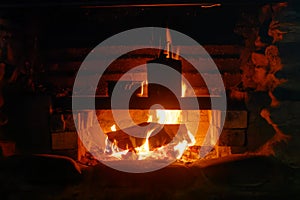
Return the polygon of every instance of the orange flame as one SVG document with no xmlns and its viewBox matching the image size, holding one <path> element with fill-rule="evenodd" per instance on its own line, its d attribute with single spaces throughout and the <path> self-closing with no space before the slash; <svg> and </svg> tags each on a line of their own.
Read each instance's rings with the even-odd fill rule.
<svg viewBox="0 0 300 200">
<path fill-rule="evenodd" d="M 176 158 L 179 159 L 180 159 L 186 149 L 188 145 L 187 141 L 186 140 L 182 140 L 184 141 L 178 143 L 178 144 L 174 146 L 174 150 L 179 152 L 178 153 L 178 154 Z"/>
<path fill-rule="evenodd" d="M 175 60 L 179 60 L 179 58 L 180 48 L 178 46 L 176 49 L 176 53 L 174 57 Z"/>
<path fill-rule="evenodd" d="M 128 148 L 125 150 L 120 150 L 117 144 L 118 144 L 116 140 L 115 139 L 113 143 L 110 143 L 109 139 L 107 138 L 109 137 L 106 137 L 105 142 L 106 147 L 106 151 L 108 150 L 112 151 L 111 152 L 110 158 L 111 157 L 121 160 L 123 156 L 127 154 L 129 152 Z"/>
<path fill-rule="evenodd" d="M 138 94 L 136 94 L 140 97 L 143 97 L 145 93 L 145 88 L 144 88 L 146 84 L 147 86 L 147 81 L 142 81 L 141 84 L 141 92 Z"/>
<path fill-rule="evenodd" d="M 190 141 L 189 144 L 187 140 L 184 140 L 180 142 L 176 145 L 174 147 L 174 151 L 175 149 L 178 153 L 177 157 L 175 158 L 180 159 L 181 159 L 182 156 L 186 149 L 191 146 L 195 145 L 196 141 L 193 135 L 189 130 L 188 133 L 187 131 L 188 135 Z M 183 159 L 182 161 L 184 161 Z"/>
<path fill-rule="evenodd" d="M 167 54 L 166 58 L 171 58 L 172 57 L 171 48 L 172 41 L 170 31 L 167 27 L 166 32 L 166 41 L 167 45 L 166 43 L 167 47 Z"/>
<path fill-rule="evenodd" d="M 112 125 L 110 129 L 111 129 L 112 132 L 114 132 L 118 129 L 116 129 L 116 125 L 114 125 L 116 124 Z"/>
<path fill-rule="evenodd" d="M 171 33 L 170 35 L 170 31 L 167 27 L 166 29 L 166 42 L 171 44 L 172 42 Z"/>
<path fill-rule="evenodd" d="M 150 156 L 151 154 L 149 143 L 149 137 L 150 137 L 152 133 L 155 129 L 151 129 L 151 130 L 147 132 L 146 138 L 144 144 L 142 146 L 138 147 L 135 148 L 135 150 L 138 156 L 138 160 L 142 160 Z"/>
<path fill-rule="evenodd" d="M 187 95 L 186 96 L 187 90 L 187 84 L 183 81 L 182 80 L 181 93 L 181 97 L 186 97 Z"/>
</svg>

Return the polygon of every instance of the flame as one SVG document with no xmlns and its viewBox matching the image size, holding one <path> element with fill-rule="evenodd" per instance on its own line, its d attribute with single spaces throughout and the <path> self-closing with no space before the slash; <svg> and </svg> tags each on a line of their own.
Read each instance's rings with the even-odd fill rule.
<svg viewBox="0 0 300 200">
<path fill-rule="evenodd" d="M 172 54 L 170 52 L 170 47 L 171 49 L 170 44 L 171 43 L 167 43 L 167 53 L 166 58 L 171 58 L 170 54 L 171 56 Z"/>
<path fill-rule="evenodd" d="M 171 44 L 172 42 L 171 33 L 170 35 L 170 31 L 167 27 L 166 29 L 166 42 Z"/>
<path fill-rule="evenodd" d="M 186 97 L 187 95 L 186 96 L 187 90 L 187 84 L 183 81 L 182 80 L 181 93 L 181 97 Z"/>
<path fill-rule="evenodd" d="M 115 139 L 113 143 L 112 144 L 106 135 L 105 144 L 105 153 L 111 153 L 110 157 L 116 158 L 121 160 L 124 155 L 125 155 L 129 152 L 128 147 L 126 150 L 122 150 L 118 147 L 118 143 Z"/>
<path fill-rule="evenodd" d="M 188 146 L 188 142 L 186 140 L 182 140 L 184 141 L 178 143 L 178 144 L 174 146 L 174 150 L 177 151 L 178 151 L 178 155 L 175 157 L 178 159 L 180 159 L 182 156 L 184 152 Z"/>
<path fill-rule="evenodd" d="M 136 94 L 140 97 L 144 97 L 142 96 L 147 95 L 146 87 L 144 87 L 148 85 L 148 82 L 146 81 L 142 81 L 141 84 L 141 92 L 138 94 Z"/>
<path fill-rule="evenodd" d="M 148 117 L 147 123 L 148 121 L 148 123 L 153 122 L 153 117 L 154 116 L 150 115 Z"/>
<path fill-rule="evenodd" d="M 116 129 L 116 125 L 115 124 L 110 127 L 110 128 L 112 132 L 114 132 L 118 129 Z"/>
<path fill-rule="evenodd" d="M 167 27 L 166 30 L 166 41 L 167 45 L 166 43 L 167 47 L 167 54 L 166 58 L 171 58 L 172 57 L 171 48 L 172 41 L 170 31 Z"/>
<path fill-rule="evenodd" d="M 126 149 L 122 149 L 118 146 L 118 142 L 116 139 L 112 141 L 106 135 L 105 142 L 105 149 L 101 155 L 106 160 L 141 160 L 162 159 L 166 160 L 171 159 L 176 159 L 184 162 L 188 162 L 188 160 L 182 159 L 182 156 L 187 149 L 188 148 L 196 143 L 196 141 L 192 133 L 189 131 L 184 132 L 178 136 L 176 135 L 174 139 L 167 145 L 154 148 L 150 143 L 150 138 L 153 132 L 162 126 L 156 126 L 148 130 L 143 144 L 137 147 L 130 147 L 129 149 L 127 144 Z M 155 109 L 153 115 L 149 115 L 148 122 L 153 122 L 161 124 L 180 124 L 182 121 L 182 110 L 171 110 Z M 116 131 L 117 128 L 115 124 L 111 128 L 112 131 Z"/>
<path fill-rule="evenodd" d="M 178 46 L 176 49 L 176 53 L 173 53 L 172 50 L 172 40 L 171 36 L 170 31 L 167 27 L 166 29 L 166 58 L 170 58 L 172 59 L 179 60 L 179 54 L 180 50 Z"/>
<path fill-rule="evenodd" d="M 176 49 L 176 52 L 175 56 L 173 56 L 175 60 L 179 60 L 179 58 L 180 48 L 178 46 Z"/>
<path fill-rule="evenodd" d="M 188 162 L 188 160 L 180 159 L 187 148 L 194 145 L 196 141 L 192 133 L 188 131 L 181 136 L 172 140 L 168 145 L 162 146 L 156 148 L 152 148 L 149 140 L 152 133 L 159 127 L 155 127 L 147 131 L 146 137 L 144 143 L 140 146 L 133 148 L 128 148 L 128 144 L 125 150 L 118 147 L 118 143 L 117 139 L 111 142 L 106 135 L 105 142 L 104 159 L 109 160 L 118 160 L 129 159 L 133 160 L 160 159 L 176 159 L 184 162 Z M 182 110 L 159 110 L 158 108 L 155 112 L 158 122 L 161 124 L 179 124 L 182 120 L 181 121 Z M 148 121 L 152 122 L 152 115 L 150 115 Z"/>
<path fill-rule="evenodd" d="M 117 158 L 121 160 L 123 156 L 127 154 L 129 150 L 123 150 L 125 151 L 115 152 L 110 156 Z"/>
<path fill-rule="evenodd" d="M 149 137 L 150 137 L 152 133 L 155 129 L 151 129 L 151 130 L 147 132 L 146 138 L 144 143 L 140 147 L 136 147 L 135 150 L 138 156 L 138 160 L 142 160 L 150 156 L 151 155 L 149 143 Z"/>
<path fill-rule="evenodd" d="M 187 148 L 192 146 L 195 145 L 196 141 L 195 137 L 193 135 L 189 130 L 187 133 L 188 135 L 188 139 L 191 141 L 189 142 L 186 140 L 184 140 L 180 142 L 176 145 L 174 146 L 174 150 L 178 152 L 177 159 L 183 161 L 187 161 L 182 159 L 181 160 L 182 156 L 187 149 Z"/>
<path fill-rule="evenodd" d="M 162 124 L 178 124 L 182 121 L 181 119 L 182 115 L 182 111 L 180 110 L 165 110 L 159 109 L 157 110 L 156 111 L 157 123 Z"/>
</svg>

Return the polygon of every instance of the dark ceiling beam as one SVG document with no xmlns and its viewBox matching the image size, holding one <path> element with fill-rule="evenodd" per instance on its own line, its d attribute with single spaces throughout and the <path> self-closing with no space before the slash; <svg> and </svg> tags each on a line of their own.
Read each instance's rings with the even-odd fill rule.
<svg viewBox="0 0 300 200">
<path fill-rule="evenodd" d="M 25 7 L 23 8 L 30 7 L 48 7 L 67 6 L 89 8 L 110 8 L 133 7 L 164 7 L 187 6 L 198 6 L 204 8 L 217 7 L 223 5 L 263 5 L 269 3 L 283 2 L 278 0 L 250 0 L 252 1 L 246 0 L 205 0 L 201 1 L 189 0 L 190 1 L 182 0 L 165 1 L 163 2 L 155 0 L 145 1 L 134 1 L 130 0 L 124 1 L 111 1 L 105 0 L 107 1 L 92 0 L 88 1 L 84 0 L 50 0 L 52 1 L 47 0 L 43 1 L 37 0 L 26 1 L 22 0 L 5 0 L 0 2 L 0 8 L 10 8 Z"/>
</svg>

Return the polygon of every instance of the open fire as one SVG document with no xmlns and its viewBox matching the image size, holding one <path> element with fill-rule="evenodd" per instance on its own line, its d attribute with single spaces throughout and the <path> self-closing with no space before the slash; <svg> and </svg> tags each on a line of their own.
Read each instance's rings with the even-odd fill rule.
<svg viewBox="0 0 300 200">
<path fill-rule="evenodd" d="M 136 143 L 136 138 L 130 138 L 131 145 L 127 144 L 125 150 L 118 146 L 119 140 L 114 139 L 112 143 L 108 136 L 106 136 L 105 143 L 105 151 L 103 156 L 108 160 L 113 159 L 111 160 L 117 159 L 121 160 L 122 159 L 145 160 L 143 159 L 168 159 L 173 158 L 180 159 L 185 151 L 189 146 L 192 146 L 196 143 L 195 138 L 191 132 L 185 128 L 181 128 L 180 130 L 185 132 L 179 134 L 184 136 L 181 138 L 177 138 L 167 145 L 163 145 L 165 141 L 150 140 L 150 138 L 163 133 L 167 132 L 168 136 L 172 133 L 171 137 L 176 137 L 176 133 L 168 131 L 169 130 L 163 128 L 164 125 L 175 125 L 181 123 L 182 115 L 182 110 L 159 110 L 154 110 L 155 116 L 150 114 L 148 120 L 147 124 L 152 126 L 146 131 L 146 136 L 141 145 L 132 145 L 132 143 Z M 117 131 L 115 124 L 111 126 L 111 132 L 106 134 L 111 135 L 112 133 Z M 128 152 L 133 152 L 129 157 Z M 165 140 L 168 138 L 163 138 Z"/>
<path fill-rule="evenodd" d="M 172 161 L 178 161 L 186 163 L 190 163 L 202 159 L 209 159 L 232 154 L 229 147 L 219 146 L 218 141 L 218 134 L 220 134 L 219 123 L 222 112 L 218 110 L 173 110 L 154 109 L 150 110 L 129 110 L 129 113 L 132 117 L 132 123 L 125 119 L 117 124 L 113 117 L 112 110 L 98 110 L 95 116 L 98 118 L 93 118 L 92 111 L 87 110 L 78 113 L 79 129 L 80 138 L 86 139 L 87 143 L 83 146 L 79 139 L 78 156 L 78 160 L 87 159 L 95 159 L 109 162 L 120 161 L 149 161 L 158 160 L 167 162 Z M 98 124 L 104 132 L 104 134 L 97 132 Z M 125 110 L 118 110 L 121 116 L 125 115 Z M 213 150 L 206 156 L 206 149 Z M 104 140 L 103 144 L 96 143 L 100 140 Z M 100 138 L 102 134 L 105 138 Z M 97 148 L 90 148 L 92 146 Z"/>
</svg>

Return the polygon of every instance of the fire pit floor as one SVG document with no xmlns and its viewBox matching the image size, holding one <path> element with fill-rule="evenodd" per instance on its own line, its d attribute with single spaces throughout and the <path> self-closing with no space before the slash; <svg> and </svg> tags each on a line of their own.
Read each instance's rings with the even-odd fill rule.
<svg viewBox="0 0 300 200">
<path fill-rule="evenodd" d="M 78 181 L 67 181 L 63 183 L 57 182 L 47 182 L 44 177 L 42 182 L 38 180 L 30 181 L 22 176 L 17 176 L 10 170 L 5 171 L 1 169 L 1 199 L 110 199 L 234 199 L 238 198 L 249 199 L 276 199 L 289 198 L 293 199 L 300 194 L 300 170 L 289 167 L 272 157 L 245 157 L 233 156 L 220 159 L 198 161 L 189 165 L 177 162 L 167 167 L 157 171 L 148 173 L 135 174 L 120 172 L 100 164 L 91 167 L 81 166 L 82 178 Z M 52 166 L 52 169 L 45 167 L 44 173 L 60 169 Z M 5 161 L 1 165 L 3 166 L 7 165 Z M 23 173 L 29 173 L 24 170 Z"/>
</svg>

